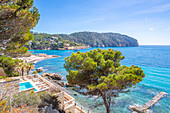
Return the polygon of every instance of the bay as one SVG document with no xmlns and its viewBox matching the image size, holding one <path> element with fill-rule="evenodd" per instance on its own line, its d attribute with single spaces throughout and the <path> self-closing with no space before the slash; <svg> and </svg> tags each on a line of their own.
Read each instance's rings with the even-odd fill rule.
<svg viewBox="0 0 170 113">
<path fill-rule="evenodd" d="M 164 92 L 169 93 L 157 103 L 150 109 L 155 113 L 169 113 L 170 111 L 170 100 L 169 102 L 170 97 L 169 92 L 170 94 L 170 46 L 141 46 L 137 47 L 101 47 L 101 49 L 108 49 L 110 48 L 116 50 L 121 51 L 125 58 L 122 62 L 121 60 L 122 65 L 131 66 L 131 65 L 135 65 L 139 66 L 143 69 L 146 76 L 141 83 L 138 84 L 136 88 L 132 89 L 129 93 L 125 94 L 121 94 L 120 97 L 116 98 L 115 100 L 115 104 L 111 106 L 111 109 L 113 113 L 130 113 L 132 112 L 128 109 L 130 104 L 131 105 L 137 104 L 142 105 L 151 100 L 154 96 L 160 92 Z M 33 54 L 44 53 L 48 55 L 58 55 L 61 57 L 51 59 L 47 59 L 36 63 L 35 66 L 37 68 L 42 68 L 47 72 L 54 73 L 58 73 L 62 75 L 64 80 L 62 81 L 67 82 L 67 81 L 66 77 L 67 73 L 63 66 L 64 62 L 64 58 L 71 55 L 73 51 L 74 52 L 78 52 L 75 50 L 30 50 Z M 85 95 L 78 94 L 78 96 L 71 95 L 76 99 L 77 103 L 78 102 L 86 108 L 96 113 L 101 113 L 105 112 L 105 109 L 103 105 L 96 108 L 94 103 L 98 103 L 98 104 L 102 102 L 102 100 L 100 99 L 94 102 L 94 97 L 90 98 L 87 96 L 83 96 Z M 98 48 L 92 48 L 85 49 L 79 50 L 82 52 L 93 50 Z M 71 90 L 72 94 L 73 93 L 75 92 Z"/>
</svg>

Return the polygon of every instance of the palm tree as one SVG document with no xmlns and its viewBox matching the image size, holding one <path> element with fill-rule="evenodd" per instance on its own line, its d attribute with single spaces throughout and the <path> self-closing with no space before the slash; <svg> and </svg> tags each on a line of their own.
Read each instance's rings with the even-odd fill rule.
<svg viewBox="0 0 170 113">
<path fill-rule="evenodd" d="M 21 62 L 20 67 L 21 76 L 24 76 L 24 72 L 26 68 L 27 64 L 26 63 L 22 63 Z"/>
<path fill-rule="evenodd" d="M 28 63 L 26 67 L 27 71 L 26 69 L 27 72 L 27 74 L 28 76 L 31 69 L 35 69 L 35 65 L 31 64 L 33 63 Z"/>
</svg>

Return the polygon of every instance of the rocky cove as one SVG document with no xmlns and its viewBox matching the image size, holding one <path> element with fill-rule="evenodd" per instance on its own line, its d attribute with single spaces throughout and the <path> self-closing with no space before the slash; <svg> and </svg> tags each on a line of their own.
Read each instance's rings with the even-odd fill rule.
<svg viewBox="0 0 170 113">
<path fill-rule="evenodd" d="M 51 80 L 56 83 L 62 87 L 74 87 L 68 83 L 64 83 L 62 80 L 63 76 L 57 73 L 48 73 L 44 72 L 41 76 L 45 78 L 49 78 L 47 79 Z"/>
</svg>

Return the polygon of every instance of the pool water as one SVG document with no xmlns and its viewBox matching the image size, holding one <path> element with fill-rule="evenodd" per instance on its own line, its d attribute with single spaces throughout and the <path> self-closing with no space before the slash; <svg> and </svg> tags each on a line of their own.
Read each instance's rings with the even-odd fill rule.
<svg viewBox="0 0 170 113">
<path fill-rule="evenodd" d="M 20 83 L 19 86 L 19 91 L 22 91 L 28 89 L 33 88 L 33 86 L 30 82 L 26 82 L 24 83 Z M 37 91 L 35 88 L 34 91 Z"/>
</svg>

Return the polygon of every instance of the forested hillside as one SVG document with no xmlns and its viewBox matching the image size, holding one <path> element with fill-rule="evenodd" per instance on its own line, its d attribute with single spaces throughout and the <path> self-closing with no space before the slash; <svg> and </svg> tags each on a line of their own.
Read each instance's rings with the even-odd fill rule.
<svg viewBox="0 0 170 113">
<path fill-rule="evenodd" d="M 25 46 L 31 50 L 32 49 L 37 50 L 35 49 L 40 50 L 56 50 L 62 48 L 76 46 L 82 46 L 82 44 L 75 43 L 75 42 L 63 39 L 58 35 L 54 35 L 43 33 L 33 33 L 34 39 L 27 45 Z"/>
<path fill-rule="evenodd" d="M 137 40 L 126 35 L 122 35 L 117 33 L 105 33 L 87 32 L 76 32 L 78 33 L 73 33 L 69 35 L 65 34 L 52 34 L 54 35 L 43 33 L 33 33 L 34 37 L 34 38 L 26 47 L 30 48 L 28 49 L 48 50 L 67 49 L 76 49 L 87 48 L 90 46 L 93 47 L 123 47 L 138 46 L 138 44 Z M 86 47 L 87 45 L 88 47 Z"/>
<path fill-rule="evenodd" d="M 65 39 L 76 42 L 77 43 L 82 43 L 86 45 L 90 45 L 92 47 L 123 47 L 121 46 L 125 47 L 128 46 L 126 47 L 133 46 L 138 46 L 138 44 L 137 40 L 133 38 L 126 35 L 122 35 L 118 33 L 105 33 L 89 32 L 76 32 L 78 33 L 73 33 L 69 35 L 63 34 L 59 34 L 59 36 L 60 36 L 64 39 Z"/>
</svg>

